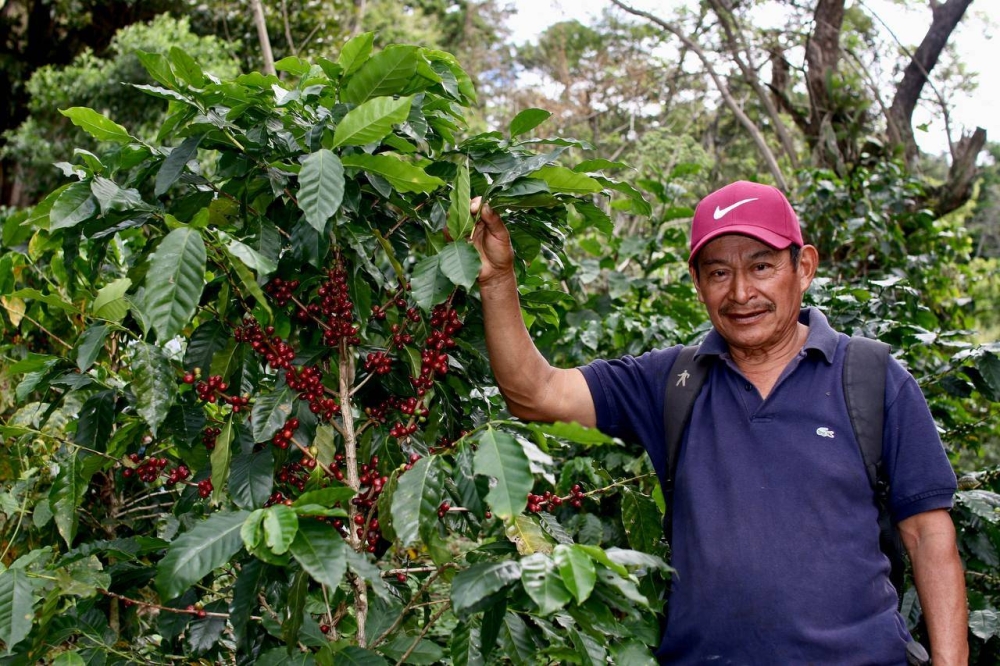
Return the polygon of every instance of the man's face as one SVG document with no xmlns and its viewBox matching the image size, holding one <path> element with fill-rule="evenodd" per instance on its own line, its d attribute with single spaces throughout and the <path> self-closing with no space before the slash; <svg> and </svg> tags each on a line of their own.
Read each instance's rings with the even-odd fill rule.
<svg viewBox="0 0 1000 666">
<path fill-rule="evenodd" d="M 795 339 L 802 296 L 810 284 L 816 268 L 817 258 L 815 247 L 803 246 L 797 267 L 793 265 L 789 250 L 776 250 L 754 238 L 738 235 L 724 235 L 713 240 L 703 247 L 696 258 L 698 271 L 691 269 L 699 298 L 705 304 L 713 325 L 733 349 L 749 352 L 774 349 Z"/>
</svg>

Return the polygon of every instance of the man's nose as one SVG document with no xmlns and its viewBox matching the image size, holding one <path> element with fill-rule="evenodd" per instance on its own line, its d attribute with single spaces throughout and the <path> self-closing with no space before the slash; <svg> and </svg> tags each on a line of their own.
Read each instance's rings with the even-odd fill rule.
<svg viewBox="0 0 1000 666">
<path fill-rule="evenodd" d="M 755 293 L 752 280 L 741 272 L 737 272 L 734 276 L 731 288 L 731 298 L 736 302 L 740 304 L 748 303 L 754 297 Z"/>
</svg>

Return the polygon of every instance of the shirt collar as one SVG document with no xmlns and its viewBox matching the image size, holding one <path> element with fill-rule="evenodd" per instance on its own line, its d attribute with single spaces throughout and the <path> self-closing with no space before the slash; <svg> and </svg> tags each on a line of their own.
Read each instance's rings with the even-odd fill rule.
<svg viewBox="0 0 1000 666">
<path fill-rule="evenodd" d="M 838 344 L 838 336 L 835 330 L 830 326 L 826 317 L 818 309 L 811 307 L 801 308 L 799 322 L 805 324 L 809 327 L 809 332 L 802 351 L 816 350 L 823 354 L 828 363 L 832 363 Z M 696 355 L 713 355 L 722 356 L 728 354 L 728 344 L 717 330 L 713 328 L 702 343 Z"/>
</svg>

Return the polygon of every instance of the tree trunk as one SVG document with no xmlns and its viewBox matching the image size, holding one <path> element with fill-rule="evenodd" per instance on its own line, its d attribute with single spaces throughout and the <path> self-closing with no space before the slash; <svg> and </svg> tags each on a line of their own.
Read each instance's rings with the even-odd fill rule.
<svg viewBox="0 0 1000 666">
<path fill-rule="evenodd" d="M 903 78 L 896 90 L 888 115 L 888 128 L 890 140 L 904 147 L 908 165 L 913 167 L 917 156 L 917 149 L 912 128 L 912 115 L 931 70 L 935 67 L 941 53 L 972 0 L 947 0 L 944 5 L 932 0 L 931 5 L 933 16 L 932 23 L 924 38 L 905 69 Z M 962 157 L 956 153 L 953 157 L 957 163 Z"/>
<path fill-rule="evenodd" d="M 267 75 L 276 75 L 273 55 L 270 42 L 263 8 L 261 0 L 251 0 L 251 2 L 254 18 L 254 22 L 256 27 L 261 48 L 261 52 L 263 61 L 263 73 Z"/>
<path fill-rule="evenodd" d="M 806 82 L 810 103 L 809 119 L 805 129 L 806 139 L 824 165 L 832 165 L 842 162 L 842 157 L 830 152 L 840 152 L 835 142 L 831 146 L 826 128 L 830 126 L 836 107 L 831 97 L 828 83 L 835 78 L 840 56 L 840 46 L 839 42 L 844 16 L 844 0 L 818 0 L 814 14 L 814 27 L 806 46 Z"/>
</svg>

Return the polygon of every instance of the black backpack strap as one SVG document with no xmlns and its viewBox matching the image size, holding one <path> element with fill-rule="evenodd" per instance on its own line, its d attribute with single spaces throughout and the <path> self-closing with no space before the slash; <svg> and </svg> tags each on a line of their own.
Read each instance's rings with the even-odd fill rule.
<svg viewBox="0 0 1000 666">
<path fill-rule="evenodd" d="M 889 345 L 876 340 L 860 337 L 852 337 L 847 346 L 843 375 L 844 393 L 851 422 L 861 453 L 870 485 L 873 490 L 879 513 L 878 518 L 880 529 L 880 548 L 890 561 L 890 580 L 902 600 L 906 554 L 896 526 L 891 519 L 890 502 L 890 487 L 882 465 L 882 454 L 885 395 L 885 378 L 890 349 Z"/>
<path fill-rule="evenodd" d="M 681 439 L 690 420 L 695 401 L 703 386 L 714 361 L 714 355 L 696 356 L 700 346 L 694 345 L 682 348 L 668 374 L 664 396 L 663 412 L 667 471 L 665 485 L 662 489 L 667 505 L 663 520 L 664 538 L 669 542 L 672 535 L 672 493 Z"/>
<path fill-rule="evenodd" d="M 881 466 L 883 435 L 885 380 L 889 349 L 888 345 L 877 340 L 861 337 L 854 337 L 848 342 L 843 372 L 843 384 L 848 411 L 853 429 L 861 451 L 870 485 L 874 489 L 878 489 Z"/>
</svg>

